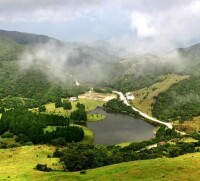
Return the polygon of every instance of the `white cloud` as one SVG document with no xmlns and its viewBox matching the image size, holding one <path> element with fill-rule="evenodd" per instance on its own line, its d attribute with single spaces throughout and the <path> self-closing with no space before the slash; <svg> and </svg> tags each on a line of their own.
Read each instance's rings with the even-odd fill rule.
<svg viewBox="0 0 200 181">
<path fill-rule="evenodd" d="M 85 40 L 96 37 L 96 39 L 104 37 L 119 45 L 124 45 L 134 52 L 139 51 L 154 52 L 165 51 L 173 48 L 177 46 L 187 46 L 192 43 L 200 42 L 200 36 L 199 32 L 200 26 L 200 0 L 128 0 L 48 0 L 40 1 L 42 0 L 0 0 L 0 23 L 6 23 L 8 28 L 14 22 L 15 24 L 26 23 L 32 23 L 33 26 L 44 26 L 44 30 L 48 33 L 51 27 L 47 28 L 49 26 L 57 27 L 61 31 L 52 34 L 58 36 L 62 33 L 69 34 L 71 38 L 76 37 Z"/>
<path fill-rule="evenodd" d="M 131 27 L 135 30 L 136 30 L 137 34 L 139 37 L 143 37 L 146 38 L 144 37 L 154 36 L 156 35 L 156 31 L 154 25 L 153 26 L 154 20 L 153 22 L 153 17 L 152 17 L 147 14 L 140 12 L 133 12 L 131 16 L 132 21 L 131 23 Z"/>
<path fill-rule="evenodd" d="M 130 27 L 133 31 L 133 33 L 136 32 L 136 36 L 129 36 L 129 46 L 132 52 L 155 52 L 166 51 L 174 48 L 178 46 L 189 46 L 189 44 L 200 40 L 200 36 L 199 32 L 200 26 L 200 0 L 189 1 L 185 2 L 179 6 L 175 5 L 162 10 L 156 9 L 148 9 L 134 10 L 130 14 Z"/>
</svg>

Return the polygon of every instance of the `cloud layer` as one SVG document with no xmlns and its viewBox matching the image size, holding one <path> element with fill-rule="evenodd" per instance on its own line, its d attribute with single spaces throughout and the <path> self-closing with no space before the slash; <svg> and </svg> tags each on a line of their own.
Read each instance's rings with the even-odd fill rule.
<svg viewBox="0 0 200 181">
<path fill-rule="evenodd" d="M 103 39 L 111 41 L 116 44 L 127 48 L 130 52 L 137 53 L 143 53 L 164 52 L 174 48 L 175 47 L 188 46 L 191 44 L 200 42 L 200 35 L 198 31 L 200 28 L 200 0 L 169 0 L 165 1 L 161 0 L 79 0 L 46 0 L 42 1 L 36 0 L 0 0 L 0 18 L 1 28 L 12 30 L 24 31 L 49 35 L 67 41 L 91 41 L 97 39 Z"/>
</svg>

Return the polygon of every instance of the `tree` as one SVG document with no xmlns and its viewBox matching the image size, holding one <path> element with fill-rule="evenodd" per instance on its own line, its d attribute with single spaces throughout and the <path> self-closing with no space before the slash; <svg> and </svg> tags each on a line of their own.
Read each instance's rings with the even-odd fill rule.
<svg viewBox="0 0 200 181">
<path fill-rule="evenodd" d="M 49 172 L 52 170 L 49 166 L 48 168 L 46 164 L 37 164 L 36 166 L 36 170 L 42 171 Z"/>
<path fill-rule="evenodd" d="M 71 102 L 70 102 L 66 100 L 64 100 L 63 103 L 63 108 L 66 110 L 71 110 L 72 108 Z"/>
<path fill-rule="evenodd" d="M 46 111 L 46 107 L 43 105 L 44 106 L 40 106 L 38 109 L 39 112 L 45 112 Z"/>
<path fill-rule="evenodd" d="M 88 159 L 88 158 L 79 151 L 75 149 L 69 149 L 66 154 L 62 157 L 62 161 L 63 161 L 66 168 L 67 169 L 70 171 L 76 171 L 86 169 L 88 164 L 87 165 Z"/>
<path fill-rule="evenodd" d="M 61 99 L 62 98 L 57 98 L 56 103 L 55 101 L 55 106 L 56 108 L 64 106 L 63 105 Z"/>
<path fill-rule="evenodd" d="M 77 108 L 80 109 L 85 110 L 85 105 L 78 102 L 76 105 Z"/>
<path fill-rule="evenodd" d="M 70 116 L 70 117 L 72 120 L 83 121 L 87 121 L 87 115 L 86 111 L 82 109 L 78 109 L 78 110 L 73 111 Z"/>
<path fill-rule="evenodd" d="M 0 107 L 0 113 L 4 113 L 5 111 L 4 107 Z"/>
</svg>

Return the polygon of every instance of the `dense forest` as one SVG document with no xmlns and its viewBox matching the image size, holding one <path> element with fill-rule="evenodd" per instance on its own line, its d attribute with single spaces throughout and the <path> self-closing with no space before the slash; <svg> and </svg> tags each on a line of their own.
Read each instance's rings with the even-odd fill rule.
<svg viewBox="0 0 200 181">
<path fill-rule="evenodd" d="M 199 93 L 200 87 L 200 76 L 196 76 L 192 75 L 189 79 L 184 80 L 177 84 L 172 86 L 170 89 L 165 92 L 161 93 L 160 93 L 158 97 L 155 97 L 155 103 L 151 106 L 153 107 L 152 112 L 154 116 L 164 121 L 179 120 L 180 122 L 184 122 L 186 120 L 190 120 L 194 117 L 200 115 L 200 108 L 199 110 L 200 104 L 200 91 Z"/>
<path fill-rule="evenodd" d="M 70 126 L 69 123 L 69 118 L 66 118 L 62 116 L 55 115 L 39 114 L 33 113 L 22 107 L 18 107 L 18 108 L 8 110 L 4 112 L 3 112 L 2 116 L 0 120 L 0 134 L 2 134 L 8 131 L 13 134 L 17 135 L 16 141 L 22 143 L 27 142 L 31 142 L 35 144 L 42 143 L 49 143 L 54 144 L 63 145 L 68 142 L 77 142 L 83 139 L 84 135 L 83 129 L 75 126 Z M 44 128 L 48 127 L 46 126 L 56 126 L 56 129 L 52 131 L 48 131 L 44 132 Z"/>
</svg>

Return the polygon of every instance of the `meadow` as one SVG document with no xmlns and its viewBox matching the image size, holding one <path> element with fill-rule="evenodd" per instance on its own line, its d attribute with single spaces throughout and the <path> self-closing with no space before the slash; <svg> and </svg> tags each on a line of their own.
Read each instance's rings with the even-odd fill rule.
<svg viewBox="0 0 200 181">
<path fill-rule="evenodd" d="M 143 112 L 151 116 L 152 116 L 152 105 L 154 102 L 155 101 L 154 98 L 155 97 L 159 95 L 159 93 L 164 92 L 170 88 L 173 85 L 177 83 L 182 80 L 186 79 L 190 76 L 182 76 L 174 74 L 169 74 L 171 75 L 164 75 L 160 78 L 163 80 L 159 82 L 152 85 L 152 86 L 137 90 L 133 92 L 135 98 L 132 102 L 133 107 L 134 106 Z"/>
<path fill-rule="evenodd" d="M 187 154 L 179 157 L 173 158 L 163 158 L 148 160 L 127 162 L 108 166 L 95 169 L 87 170 L 85 174 L 80 174 L 80 172 L 65 172 L 61 171 L 62 165 L 57 158 L 48 158 L 48 155 L 52 155 L 56 147 L 44 145 L 37 145 L 35 146 L 26 146 L 8 149 L 1 149 L 0 152 L 1 157 L 0 162 L 0 180 L 2 181 L 6 180 L 15 181 L 30 181 L 34 180 L 35 181 L 39 180 L 48 181 L 57 180 L 62 181 L 77 181 L 81 180 L 86 181 L 86 180 L 109 181 L 114 180 L 118 181 L 122 180 L 126 181 L 139 180 L 157 181 L 162 180 L 169 180 L 173 181 L 186 180 L 199 180 L 200 174 L 200 153 Z M 54 170 L 50 172 L 44 172 L 38 171 L 34 169 L 38 163 L 46 164 Z"/>
</svg>

